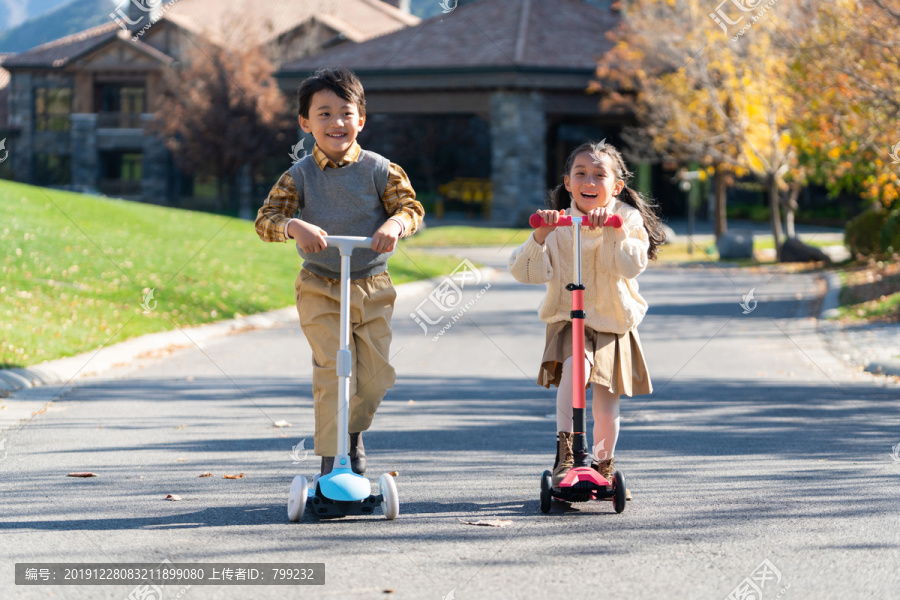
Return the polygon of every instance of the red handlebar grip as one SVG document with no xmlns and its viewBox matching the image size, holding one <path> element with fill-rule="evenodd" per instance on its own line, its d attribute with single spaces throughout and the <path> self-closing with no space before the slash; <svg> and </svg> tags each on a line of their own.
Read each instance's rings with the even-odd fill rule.
<svg viewBox="0 0 900 600">
<path fill-rule="evenodd" d="M 538 214 L 533 214 L 529 219 L 529 225 L 533 228 L 537 228 L 546 225 L 542 217 Z M 572 220 L 571 216 L 567 215 L 560 215 L 557 222 L 554 226 L 569 226 L 572 224 Z"/>
<path fill-rule="evenodd" d="M 617 229 L 622 227 L 623 221 L 620 215 L 616 214 L 611 214 L 604 223 L 604 226 L 612 227 Z"/>
<path fill-rule="evenodd" d="M 608 217 L 603 225 L 619 229 L 623 226 L 623 221 L 620 215 L 616 214 L 613 214 Z M 529 225 L 533 228 L 537 228 L 545 225 L 544 221 L 539 214 L 533 214 L 529 219 Z M 570 226 L 572 223 L 572 218 L 568 215 L 561 215 L 554 226 Z"/>
</svg>

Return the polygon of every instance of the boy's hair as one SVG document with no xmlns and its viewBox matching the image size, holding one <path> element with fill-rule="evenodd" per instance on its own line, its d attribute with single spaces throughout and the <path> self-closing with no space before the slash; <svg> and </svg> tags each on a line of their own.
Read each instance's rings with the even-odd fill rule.
<svg viewBox="0 0 900 600">
<path fill-rule="evenodd" d="M 342 99 L 356 104 L 360 115 L 365 117 L 365 96 L 363 87 L 357 76 L 349 69 L 342 67 L 325 67 L 317 70 L 314 74 L 303 81 L 298 90 L 299 115 L 305 119 L 309 118 L 310 103 L 314 94 L 319 91 L 326 89 L 330 90 Z"/>
<path fill-rule="evenodd" d="M 649 239 L 648 258 L 654 260 L 657 256 L 657 248 L 665 242 L 666 237 L 661 221 L 656 213 L 656 206 L 649 203 L 639 192 L 627 186 L 633 175 L 627 168 L 619 151 L 613 146 L 604 140 L 598 142 L 587 142 L 577 147 L 568 157 L 565 169 L 565 175 L 569 175 L 576 157 L 583 152 L 589 152 L 596 161 L 603 155 L 608 156 L 612 165 L 616 179 L 625 184 L 617 199 L 635 208 L 640 212 Z M 548 202 L 549 207 L 554 210 L 561 210 L 569 208 L 572 202 L 571 195 L 565 188 L 563 183 L 552 190 Z"/>
</svg>

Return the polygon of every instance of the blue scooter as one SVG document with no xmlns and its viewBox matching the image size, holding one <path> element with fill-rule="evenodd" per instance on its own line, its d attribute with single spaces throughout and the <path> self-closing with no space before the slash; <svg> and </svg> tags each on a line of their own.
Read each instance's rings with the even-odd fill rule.
<svg viewBox="0 0 900 600">
<path fill-rule="evenodd" d="M 299 521 L 306 508 L 318 517 L 336 517 L 371 514 L 379 504 L 386 519 L 393 520 L 399 515 L 399 498 L 393 477 L 386 473 L 380 476 L 378 484 L 378 494 L 371 494 L 371 482 L 365 477 L 351 471 L 349 452 L 349 399 L 351 366 L 351 353 L 349 349 L 350 321 L 349 309 L 350 301 L 350 259 L 353 249 L 371 247 L 374 240 L 370 237 L 340 236 L 326 236 L 326 244 L 338 247 L 341 257 L 341 301 L 340 348 L 337 355 L 338 395 L 338 412 L 337 416 L 338 448 L 332 471 L 325 475 L 316 475 L 313 479 L 311 491 L 305 477 L 301 475 L 294 477 L 290 489 L 287 509 L 289 521 Z"/>
</svg>

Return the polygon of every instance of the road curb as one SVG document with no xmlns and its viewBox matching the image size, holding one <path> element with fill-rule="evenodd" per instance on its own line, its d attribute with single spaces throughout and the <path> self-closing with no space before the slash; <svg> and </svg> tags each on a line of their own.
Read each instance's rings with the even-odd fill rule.
<svg viewBox="0 0 900 600">
<path fill-rule="evenodd" d="M 20 390 L 47 385 L 66 384 L 74 380 L 94 376 L 141 358 L 150 358 L 163 352 L 167 353 L 234 334 L 253 330 L 268 329 L 283 325 L 297 324 L 297 314 L 294 306 L 284 308 L 233 319 L 187 328 L 149 334 L 70 357 L 49 361 L 25 368 L 0 369 L 0 398 Z M 398 299 L 429 294 L 438 282 L 443 281 L 443 277 L 407 283 L 396 286 Z M 496 269 L 481 266 L 480 271 L 487 280 L 495 279 L 499 273 Z"/>
<path fill-rule="evenodd" d="M 824 279 L 826 286 L 826 291 L 822 307 L 820 312 L 819 319 L 829 319 L 839 316 L 839 298 L 841 287 L 841 281 L 835 272 L 830 272 L 824 275 Z"/>
<path fill-rule="evenodd" d="M 833 319 L 839 316 L 839 296 L 842 285 L 839 278 L 835 272 L 829 272 L 823 276 L 826 286 L 826 291 L 822 307 L 818 318 L 821 320 Z M 900 360 L 881 360 L 877 361 L 869 361 L 863 369 L 867 372 L 878 375 L 883 375 L 900 376 Z"/>
</svg>

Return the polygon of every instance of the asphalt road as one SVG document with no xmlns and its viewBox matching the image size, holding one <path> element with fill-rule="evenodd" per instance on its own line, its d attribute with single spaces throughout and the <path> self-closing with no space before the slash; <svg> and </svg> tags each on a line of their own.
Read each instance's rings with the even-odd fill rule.
<svg viewBox="0 0 900 600">
<path fill-rule="evenodd" d="M 900 392 L 880 379 L 849 369 L 825 351 L 808 317 L 819 289 L 812 275 L 765 270 L 655 267 L 638 280 L 651 309 L 640 330 L 655 386 L 654 395 L 622 400 L 622 428 L 616 457 L 635 498 L 619 516 L 608 502 L 555 507 L 548 516 L 539 512 L 539 476 L 552 463 L 555 439 L 554 394 L 533 384 L 543 344 L 543 327 L 535 315 L 543 287 L 519 285 L 504 272 L 483 270 L 461 290 L 467 311 L 438 336 L 449 317 L 423 331 L 410 314 L 440 316 L 425 293 L 399 301 L 395 311 L 393 361 L 399 376 L 365 438 L 371 475 L 397 470 L 401 517 L 391 523 L 378 516 L 288 523 L 285 508 L 291 477 L 316 472 L 317 458 L 295 447 L 302 439 L 310 449 L 313 433 L 309 351 L 298 325 L 235 335 L 115 371 L 72 388 L 25 425 L 1 432 L 0 598 L 139 598 L 133 586 L 15 586 L 12 568 L 15 562 L 190 563 L 325 563 L 325 585 L 295 588 L 238 585 L 166 586 L 164 598 L 389 598 L 434 599 L 574 597 L 723 599 L 740 587 L 761 586 L 761 598 L 897 598 L 900 587 L 900 458 L 891 459 L 892 447 L 900 442 Z M 458 254 L 503 269 L 508 249 L 460 250 Z M 57 389 L 41 388 L 17 393 L 30 401 L 53 398 Z M 756 306 L 744 315 L 739 302 L 753 288 Z M 503 527 L 470 525 L 463 521 L 508 521 Z M 67 478 L 74 471 L 93 471 L 97 478 Z"/>
</svg>

